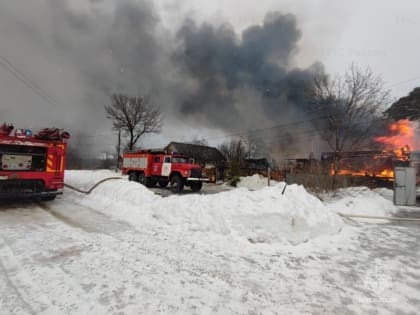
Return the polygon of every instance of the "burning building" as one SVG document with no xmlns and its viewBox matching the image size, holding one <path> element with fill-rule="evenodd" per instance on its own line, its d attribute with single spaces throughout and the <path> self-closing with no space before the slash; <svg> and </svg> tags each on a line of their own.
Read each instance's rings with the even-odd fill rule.
<svg viewBox="0 0 420 315">
<path fill-rule="evenodd" d="M 388 129 L 385 135 L 377 136 L 373 138 L 373 143 L 381 149 L 379 150 L 368 150 L 341 152 L 339 159 L 339 170 L 338 175 L 363 176 L 386 179 L 392 181 L 394 177 L 394 168 L 397 166 L 409 166 L 410 162 L 410 156 L 418 156 L 411 154 L 417 150 L 420 150 L 420 146 L 418 140 L 418 124 L 408 120 L 400 120 L 389 124 Z M 334 152 L 324 152 L 321 157 L 322 162 L 328 165 L 334 158 Z"/>
</svg>

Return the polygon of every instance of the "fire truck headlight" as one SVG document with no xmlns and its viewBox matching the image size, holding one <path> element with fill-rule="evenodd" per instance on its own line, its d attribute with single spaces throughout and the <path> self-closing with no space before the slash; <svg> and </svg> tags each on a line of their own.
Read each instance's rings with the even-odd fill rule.
<svg viewBox="0 0 420 315">
<path fill-rule="evenodd" d="M 185 177 L 189 177 L 190 175 L 190 171 L 184 171 L 183 174 Z"/>
</svg>

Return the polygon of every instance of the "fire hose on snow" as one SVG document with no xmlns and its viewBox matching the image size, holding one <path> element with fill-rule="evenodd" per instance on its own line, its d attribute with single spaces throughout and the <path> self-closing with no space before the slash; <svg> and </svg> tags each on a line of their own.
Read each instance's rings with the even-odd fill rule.
<svg viewBox="0 0 420 315">
<path fill-rule="evenodd" d="M 366 219 L 373 219 L 388 220 L 401 221 L 405 221 L 420 222 L 420 218 L 411 218 L 395 217 L 383 216 L 379 216 L 359 215 L 351 215 L 349 214 L 337 213 L 341 216 L 347 219 L 357 218 Z"/>
<path fill-rule="evenodd" d="M 75 187 L 71 185 L 65 183 L 64 186 L 70 189 L 83 194 L 89 194 L 100 185 L 105 182 L 111 180 L 124 179 L 121 177 L 110 177 L 101 180 L 93 185 L 90 189 L 87 190 L 83 190 Z"/>
</svg>

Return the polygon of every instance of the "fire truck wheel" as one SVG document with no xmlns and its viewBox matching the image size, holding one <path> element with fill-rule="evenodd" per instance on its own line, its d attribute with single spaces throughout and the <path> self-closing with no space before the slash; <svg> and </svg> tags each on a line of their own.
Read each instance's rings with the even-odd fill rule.
<svg viewBox="0 0 420 315">
<path fill-rule="evenodd" d="M 178 175 L 174 175 L 171 179 L 171 191 L 174 193 L 180 193 L 184 190 L 183 189 L 184 184 L 182 180 Z"/>
<path fill-rule="evenodd" d="M 134 172 L 130 172 L 129 175 L 128 180 L 131 181 L 138 181 L 138 175 Z"/>
<path fill-rule="evenodd" d="M 138 177 L 139 184 L 140 182 L 141 184 L 146 186 L 147 182 L 147 179 L 144 173 L 140 173 Z"/>
<path fill-rule="evenodd" d="M 191 189 L 193 192 L 197 192 L 201 190 L 202 186 L 202 182 L 195 182 L 190 184 Z"/>
<path fill-rule="evenodd" d="M 148 180 L 147 181 L 147 187 L 155 187 L 156 185 L 156 180 L 150 179 Z"/>
<path fill-rule="evenodd" d="M 160 180 L 159 182 L 159 186 L 163 188 L 166 187 L 167 187 L 167 186 L 169 182 L 166 180 Z"/>
</svg>

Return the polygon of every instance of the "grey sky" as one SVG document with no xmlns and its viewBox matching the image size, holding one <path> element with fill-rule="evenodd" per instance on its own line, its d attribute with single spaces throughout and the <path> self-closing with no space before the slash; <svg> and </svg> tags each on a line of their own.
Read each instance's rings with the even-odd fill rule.
<svg viewBox="0 0 420 315">
<path fill-rule="evenodd" d="M 0 66 L 0 119 L 10 121 L 20 126 L 37 127 L 52 125 L 68 128 L 74 134 L 93 134 L 87 145 L 100 142 L 99 150 L 107 150 L 112 147 L 113 139 L 106 135 L 110 135 L 110 123 L 104 119 L 103 104 L 107 102 L 107 94 L 116 91 L 135 93 L 146 92 L 151 94 L 157 103 L 164 104 L 166 123 L 162 134 L 145 140 L 146 146 L 159 146 L 171 140 L 189 140 L 195 137 L 212 137 L 211 144 L 220 141 L 223 132 L 218 124 L 209 123 L 197 124 L 196 116 L 187 117 L 181 114 L 179 105 L 196 87 L 198 79 L 184 74 L 173 62 L 173 54 L 181 45 L 176 35 L 187 18 L 193 19 L 199 27 L 203 21 L 215 26 L 230 23 L 239 38 L 242 31 L 252 25 L 261 25 L 268 11 L 295 14 L 301 36 L 297 43 L 298 52 L 290 54 L 287 63 L 304 71 L 316 62 L 321 62 L 328 73 L 342 72 L 352 62 L 369 66 L 389 84 L 395 98 L 401 97 L 420 84 L 420 79 L 399 83 L 420 76 L 419 41 L 420 3 L 414 0 L 388 1 L 269 0 L 249 1 L 170 0 L 156 1 L 149 5 L 147 1 L 77 0 L 70 1 L 46 0 L 20 1 L 0 0 L 0 56 L 4 57 Z M 235 89 L 233 97 L 246 99 L 240 109 L 246 112 L 253 111 L 252 102 L 260 102 L 254 90 Z M 244 114 L 242 127 L 257 129 L 270 123 L 263 111 L 257 111 L 250 121 Z M 30 80 L 35 91 L 17 79 L 22 74 Z M 6 59 L 23 73 L 17 73 L 6 64 Z M 38 94 L 46 93 L 52 98 L 47 101 Z M 115 4 L 129 3 L 124 6 Z"/>
</svg>

